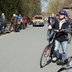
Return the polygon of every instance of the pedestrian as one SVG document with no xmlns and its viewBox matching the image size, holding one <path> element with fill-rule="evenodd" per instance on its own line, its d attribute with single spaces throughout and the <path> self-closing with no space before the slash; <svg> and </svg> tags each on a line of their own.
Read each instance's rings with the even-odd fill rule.
<svg viewBox="0 0 72 72">
<path fill-rule="evenodd" d="M 9 29 L 11 33 L 14 29 L 14 19 L 16 16 L 16 14 L 13 14 L 11 20 L 11 24 Z"/>
<path fill-rule="evenodd" d="M 1 36 L 2 27 L 1 22 L 2 24 L 2 16 L 0 14 L 0 34 Z"/>
<path fill-rule="evenodd" d="M 7 21 L 7 20 L 4 13 L 2 13 L 1 17 L 1 21 L 2 29 L 1 31 L 4 35 L 6 31 Z"/>
<path fill-rule="evenodd" d="M 22 17 L 20 13 L 17 17 L 18 22 L 20 30 L 23 28 Z"/>
<path fill-rule="evenodd" d="M 18 23 L 17 14 L 14 18 L 14 30 L 15 32 L 19 32 L 20 30 L 19 26 L 20 28 L 20 25 Z"/>
<path fill-rule="evenodd" d="M 11 19 L 11 23 L 13 27 L 13 31 L 15 32 L 19 32 L 19 27 L 17 17 L 16 13 L 15 15 L 14 13 Z"/>
<path fill-rule="evenodd" d="M 26 29 L 27 27 L 28 20 L 26 16 L 24 19 L 23 17 L 23 21 L 24 23 Z"/>
</svg>

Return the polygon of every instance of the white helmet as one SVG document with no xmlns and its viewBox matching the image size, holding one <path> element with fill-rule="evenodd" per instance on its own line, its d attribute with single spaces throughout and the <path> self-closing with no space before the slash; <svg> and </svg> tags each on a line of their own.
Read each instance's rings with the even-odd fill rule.
<svg viewBox="0 0 72 72">
<path fill-rule="evenodd" d="M 2 16 L 4 16 L 4 13 L 2 13 Z"/>
<path fill-rule="evenodd" d="M 16 14 L 13 14 L 13 16 L 16 16 Z"/>
</svg>

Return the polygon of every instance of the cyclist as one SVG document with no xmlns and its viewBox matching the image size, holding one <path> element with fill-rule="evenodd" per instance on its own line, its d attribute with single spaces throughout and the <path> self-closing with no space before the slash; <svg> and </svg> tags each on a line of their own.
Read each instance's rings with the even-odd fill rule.
<svg viewBox="0 0 72 72">
<path fill-rule="evenodd" d="M 22 24 L 23 26 L 22 21 L 22 17 L 20 13 L 17 17 L 18 23 L 20 30 L 22 29 Z"/>
<path fill-rule="evenodd" d="M 57 19 L 54 13 L 52 13 L 51 16 L 48 17 L 48 41 L 50 42 L 52 34 L 54 33 L 52 31 L 53 25 L 56 21 Z"/>
<path fill-rule="evenodd" d="M 70 23 L 70 25 L 69 25 L 71 32 L 72 30 L 72 18 L 71 20 L 70 16 L 65 17 L 67 18 L 67 19 Z M 71 41 L 72 36 L 72 32 L 69 33 L 69 38 L 68 43 L 72 42 Z"/>
<path fill-rule="evenodd" d="M 57 60 L 57 65 L 62 65 L 62 64 L 65 64 L 67 61 L 68 32 L 69 32 L 69 24 L 71 24 L 66 20 L 66 16 L 68 16 L 68 13 L 65 10 L 61 10 L 59 11 L 59 20 L 57 21 L 53 24 L 53 29 L 55 29 L 58 32 L 56 33 L 56 37 L 55 37 L 55 48 L 54 48 L 54 54 L 55 55 L 54 57 L 53 60 Z M 61 51 L 60 48 L 62 48 L 62 52 Z M 58 59 L 58 60 L 57 59 Z"/>
</svg>

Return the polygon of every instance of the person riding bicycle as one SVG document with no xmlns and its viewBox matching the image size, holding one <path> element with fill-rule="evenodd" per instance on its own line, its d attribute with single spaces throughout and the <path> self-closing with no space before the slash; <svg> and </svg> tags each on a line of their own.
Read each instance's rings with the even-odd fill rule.
<svg viewBox="0 0 72 72">
<path fill-rule="evenodd" d="M 66 63 L 67 61 L 67 53 L 68 39 L 69 25 L 70 24 L 69 21 L 68 21 L 65 19 L 68 14 L 65 10 L 60 10 L 59 13 L 59 20 L 57 21 L 53 24 L 53 28 L 51 28 L 56 30 L 55 42 L 54 55 L 55 55 L 53 59 L 53 60 L 57 60 L 57 65 L 61 65 Z M 61 48 L 63 49 L 60 49 Z M 61 50 L 62 50 L 62 51 L 61 52 Z"/>
</svg>

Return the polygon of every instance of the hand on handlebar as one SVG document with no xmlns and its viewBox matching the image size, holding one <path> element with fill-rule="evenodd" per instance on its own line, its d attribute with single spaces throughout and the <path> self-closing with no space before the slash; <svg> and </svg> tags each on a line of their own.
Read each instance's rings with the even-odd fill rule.
<svg viewBox="0 0 72 72">
<path fill-rule="evenodd" d="M 58 29 L 53 31 L 58 32 L 61 30 Z"/>
<path fill-rule="evenodd" d="M 52 29 L 52 26 L 50 25 L 49 24 L 48 29 Z"/>
<path fill-rule="evenodd" d="M 53 31 L 57 32 L 61 32 L 65 30 L 62 29 L 57 29 Z"/>
<path fill-rule="evenodd" d="M 68 32 L 68 30 L 66 29 L 58 29 L 53 31 L 57 32 Z"/>
</svg>

